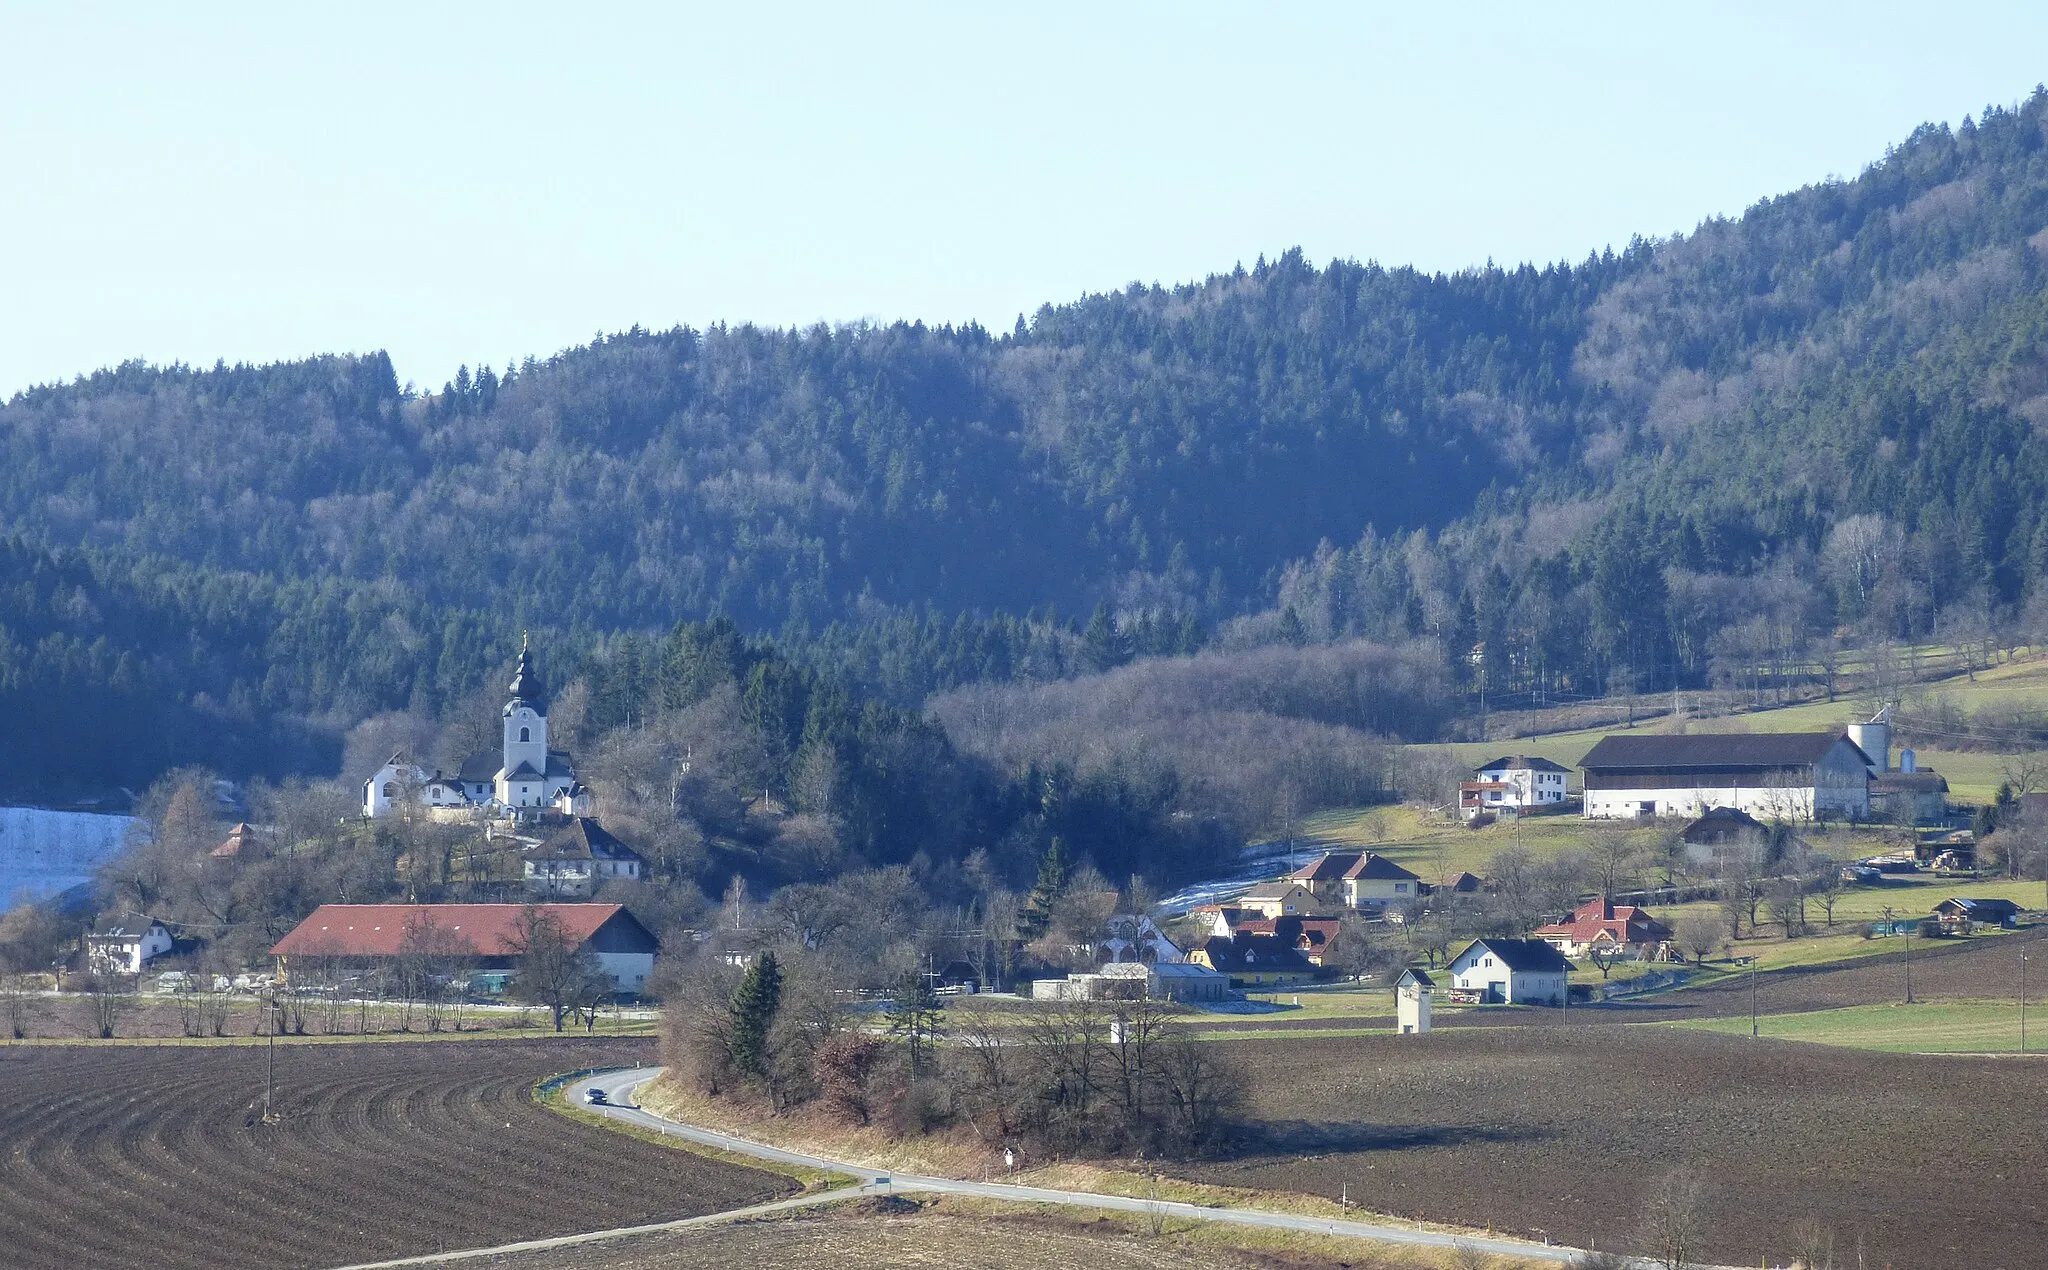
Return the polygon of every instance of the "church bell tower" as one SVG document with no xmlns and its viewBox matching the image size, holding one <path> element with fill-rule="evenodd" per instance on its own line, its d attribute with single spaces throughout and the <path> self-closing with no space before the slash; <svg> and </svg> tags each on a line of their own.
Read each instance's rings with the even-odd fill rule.
<svg viewBox="0 0 2048 1270">
<path fill-rule="evenodd" d="M 511 807 L 544 805 L 548 759 L 546 705 L 541 684 L 532 667 L 530 648 L 524 638 L 515 673 L 509 686 L 511 697 L 503 709 L 503 767 L 499 782 L 499 798 Z"/>
</svg>

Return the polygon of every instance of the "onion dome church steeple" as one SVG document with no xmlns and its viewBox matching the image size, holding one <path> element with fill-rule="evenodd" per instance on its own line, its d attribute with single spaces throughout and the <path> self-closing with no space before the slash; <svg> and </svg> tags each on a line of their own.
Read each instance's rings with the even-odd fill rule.
<svg viewBox="0 0 2048 1270">
<path fill-rule="evenodd" d="M 545 714 L 545 704 L 541 683 L 532 666 L 529 638 L 523 634 L 521 651 L 519 655 L 515 674 L 509 686 L 514 702 L 524 702 L 533 706 L 537 713 Z"/>
</svg>

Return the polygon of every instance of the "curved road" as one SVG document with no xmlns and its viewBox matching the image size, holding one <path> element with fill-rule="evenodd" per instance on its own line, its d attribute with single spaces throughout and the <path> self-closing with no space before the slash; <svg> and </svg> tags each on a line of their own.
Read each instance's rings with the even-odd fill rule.
<svg viewBox="0 0 2048 1270">
<path fill-rule="evenodd" d="M 1583 1250 L 1479 1235 L 1458 1235 L 1367 1222 L 1318 1218 L 1265 1210 L 1223 1208 L 1095 1193 L 879 1171 L 867 1166 L 805 1154 L 678 1122 L 638 1107 L 633 1096 L 637 1088 L 660 1075 L 661 1067 L 645 1067 L 593 1075 L 571 1083 L 566 1092 L 576 1105 L 642 1128 L 758 1159 L 849 1175 L 860 1179 L 859 1193 L 923 1192 L 964 1195 L 1007 1202 L 1056 1205 L 1217 1222 L 1437 1248 L 1467 1248 L 1530 1260 L 1569 1263 Z M 609 1104 L 589 1105 L 586 1090 L 603 1089 Z"/>
</svg>

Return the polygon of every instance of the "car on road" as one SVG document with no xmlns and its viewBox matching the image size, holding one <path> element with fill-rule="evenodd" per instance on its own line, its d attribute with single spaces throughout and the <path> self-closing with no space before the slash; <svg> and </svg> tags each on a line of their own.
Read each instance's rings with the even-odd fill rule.
<svg viewBox="0 0 2048 1270">
<path fill-rule="evenodd" d="M 608 1096 L 603 1088 L 591 1087 L 585 1090 L 585 1102 L 590 1105 L 608 1105 Z"/>
</svg>

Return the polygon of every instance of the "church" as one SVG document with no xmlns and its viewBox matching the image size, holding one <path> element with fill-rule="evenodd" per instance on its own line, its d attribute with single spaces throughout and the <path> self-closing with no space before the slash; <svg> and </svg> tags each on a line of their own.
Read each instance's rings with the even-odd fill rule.
<svg viewBox="0 0 2048 1270">
<path fill-rule="evenodd" d="M 591 801 L 587 789 L 578 781 L 568 754 L 548 749 L 546 698 L 532 665 L 530 648 L 523 644 L 509 689 L 511 696 L 501 712 L 501 749 L 469 755 L 454 774 L 425 768 L 401 752 L 363 783 L 362 812 L 368 819 L 390 816 L 413 800 L 430 812 L 475 812 L 528 820 L 548 812 L 569 816 L 588 815 Z"/>
</svg>

